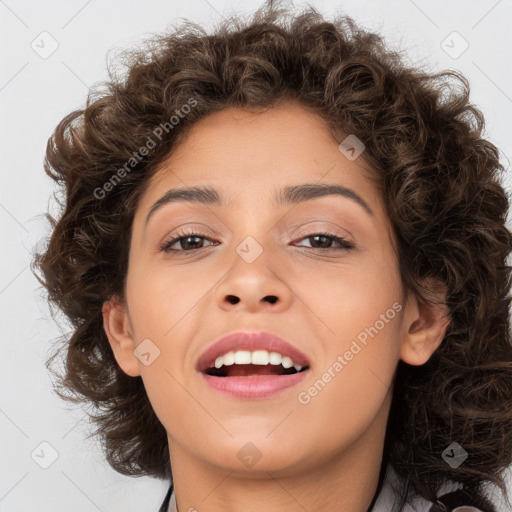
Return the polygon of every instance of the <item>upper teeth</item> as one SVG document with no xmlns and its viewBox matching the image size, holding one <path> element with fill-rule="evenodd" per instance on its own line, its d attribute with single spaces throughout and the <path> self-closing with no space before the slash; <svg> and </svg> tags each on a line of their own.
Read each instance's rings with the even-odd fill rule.
<svg viewBox="0 0 512 512">
<path fill-rule="evenodd" d="M 229 366 L 235 364 L 246 364 L 265 365 L 269 364 L 274 365 L 281 365 L 285 368 L 289 368 L 293 366 L 298 373 L 302 369 L 301 365 L 294 364 L 291 358 L 284 356 L 276 352 L 269 352 L 265 350 L 247 351 L 239 350 L 241 351 L 231 351 L 223 355 L 216 358 L 215 363 L 215 368 L 220 368 L 223 366 Z"/>
</svg>

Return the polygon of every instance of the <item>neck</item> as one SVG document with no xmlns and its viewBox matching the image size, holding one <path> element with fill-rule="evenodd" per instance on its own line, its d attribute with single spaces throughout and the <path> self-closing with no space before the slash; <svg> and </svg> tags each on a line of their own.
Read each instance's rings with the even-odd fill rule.
<svg viewBox="0 0 512 512">
<path fill-rule="evenodd" d="M 381 468 L 389 404 L 387 400 L 370 427 L 347 448 L 319 459 L 317 464 L 306 463 L 300 469 L 296 466 L 277 471 L 262 468 L 249 474 L 215 466 L 200 460 L 174 440 L 169 439 L 170 453 L 172 464 L 174 486 L 178 512 L 198 511 L 203 512 L 237 512 L 241 510 L 264 510 L 268 512 L 280 512 L 284 510 L 292 512 L 319 512 L 327 510 L 334 511 L 369 512 L 374 505 L 384 474 Z"/>
</svg>

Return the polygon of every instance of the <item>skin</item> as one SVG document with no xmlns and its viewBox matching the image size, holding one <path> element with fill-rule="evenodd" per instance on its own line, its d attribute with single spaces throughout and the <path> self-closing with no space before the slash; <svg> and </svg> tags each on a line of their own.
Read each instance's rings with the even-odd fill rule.
<svg viewBox="0 0 512 512">
<path fill-rule="evenodd" d="M 178 511 L 194 508 L 201 512 L 283 511 L 367 510 L 376 491 L 395 370 L 400 359 L 412 365 L 424 364 L 442 341 L 447 324 L 443 307 L 425 304 L 412 293 L 403 291 L 389 220 L 377 188 L 366 176 L 364 157 L 351 161 L 339 150 L 323 119 L 294 102 L 285 102 L 259 113 L 230 108 L 211 115 L 196 123 L 182 143 L 151 180 L 138 205 L 133 224 L 125 302 L 114 296 L 103 308 L 105 330 L 119 365 L 131 377 L 141 376 L 153 407 L 168 434 Z M 258 401 L 229 398 L 207 387 L 195 370 L 196 361 L 212 340 L 239 329 L 263 329 L 279 335 L 309 356 L 312 368 L 304 382 L 276 396 Z M 352 341 L 397 303 L 403 307 L 307 405 L 298 401 L 298 393 L 308 390 L 351 345 Z M 272 197 L 283 186 L 306 183 L 338 184 L 353 190 L 372 210 L 373 216 L 351 198 L 329 195 L 294 205 L 273 206 Z M 172 187 L 211 185 L 232 202 L 222 207 L 181 202 L 167 204 L 155 211 L 145 227 L 145 219 L 152 205 Z M 189 255 L 162 252 L 158 246 L 176 234 L 178 226 L 191 228 L 206 239 L 193 239 L 190 245 L 173 244 L 176 251 L 199 246 Z M 249 264 L 235 250 L 248 235 L 255 239 L 264 252 Z M 150 365 L 141 364 L 133 350 L 147 338 L 161 351 Z M 236 454 L 250 441 L 262 456 L 251 468 L 245 465 Z M 346 239 L 356 247 L 347 251 L 330 238 L 324 247 L 311 236 L 327 231 Z M 273 303 L 263 298 L 270 294 L 278 299 Z"/>
</svg>

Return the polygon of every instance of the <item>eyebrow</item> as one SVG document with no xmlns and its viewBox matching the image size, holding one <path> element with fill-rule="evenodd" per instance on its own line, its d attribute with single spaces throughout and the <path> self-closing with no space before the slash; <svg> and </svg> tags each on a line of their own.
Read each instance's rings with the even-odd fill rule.
<svg viewBox="0 0 512 512">
<path fill-rule="evenodd" d="M 352 190 L 340 185 L 328 184 L 307 184 L 287 186 L 280 190 L 273 200 L 273 205 L 276 206 L 294 204 L 330 195 L 337 195 L 350 199 L 362 207 L 369 215 L 373 217 L 374 213 L 365 201 L 357 194 Z M 159 199 L 153 204 L 146 217 L 145 226 L 149 221 L 150 217 L 160 208 L 164 205 L 175 202 L 187 202 L 217 206 L 222 206 L 228 203 L 225 198 L 218 193 L 216 189 L 209 187 L 204 186 L 200 187 L 190 187 L 170 189 Z"/>
</svg>

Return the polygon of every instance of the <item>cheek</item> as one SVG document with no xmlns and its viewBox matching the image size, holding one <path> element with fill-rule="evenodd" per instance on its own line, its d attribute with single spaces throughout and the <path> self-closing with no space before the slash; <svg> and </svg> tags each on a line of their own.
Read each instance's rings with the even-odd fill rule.
<svg viewBox="0 0 512 512">
<path fill-rule="evenodd" d="M 363 315 L 358 318 L 346 317 L 345 321 L 340 317 L 337 326 L 340 330 L 350 331 L 354 334 L 332 340 L 326 351 L 325 362 L 317 367 L 314 375 L 308 383 L 310 387 L 303 387 L 298 390 L 297 399 L 300 417 L 307 419 L 309 431 L 321 431 L 327 446 L 330 440 L 342 440 L 350 445 L 365 431 L 390 403 L 392 392 L 392 381 L 399 357 L 399 349 L 400 313 L 391 307 L 383 312 L 388 323 L 379 319 L 365 324 Z"/>
<path fill-rule="evenodd" d="M 210 284 L 193 270 L 175 269 L 167 269 L 163 266 L 153 269 L 147 267 L 133 272 L 129 281 L 127 290 L 129 297 L 130 311 L 135 331 L 139 338 L 152 336 L 164 343 L 169 339 L 173 338 L 174 331 L 179 330 L 179 321 L 189 315 L 200 302 L 205 299 L 205 294 L 215 281 Z"/>
<path fill-rule="evenodd" d="M 179 382 L 183 381 L 181 373 L 187 347 L 187 342 L 191 337 L 190 332 L 185 332 L 189 323 L 187 319 L 206 291 L 197 284 L 193 287 L 195 280 L 186 279 L 182 277 L 176 278 L 176 273 L 166 272 L 161 269 L 157 271 L 140 264 L 140 268 L 132 268 L 128 276 L 127 292 L 130 316 L 135 342 L 139 347 L 146 347 L 152 361 L 148 364 L 141 360 L 140 369 L 144 385 L 157 416 L 162 420 L 160 412 L 166 409 L 170 397 L 178 403 L 183 395 Z"/>
<path fill-rule="evenodd" d="M 345 269 L 336 276 L 326 280 L 318 315 L 322 320 L 324 352 L 316 369 L 312 387 L 301 389 L 297 400 L 314 420 L 324 425 L 332 425 L 334 435 L 341 422 L 354 426 L 353 435 L 357 433 L 357 427 L 369 423 L 380 408 L 388 393 L 399 357 L 401 329 L 401 285 L 397 268 L 393 260 L 383 259 Z M 317 280 L 316 285 L 322 284 Z"/>
<path fill-rule="evenodd" d="M 305 297 L 311 297 L 308 302 L 329 329 L 328 337 L 337 339 L 340 344 L 346 343 L 378 322 L 379 331 L 383 328 L 381 318 L 383 314 L 386 327 L 392 322 L 386 322 L 395 318 L 397 312 L 393 305 L 401 301 L 401 284 L 397 266 L 392 259 L 378 258 L 363 257 L 351 265 L 323 275 L 318 274 L 313 277 L 304 289 L 307 293 Z"/>
</svg>

